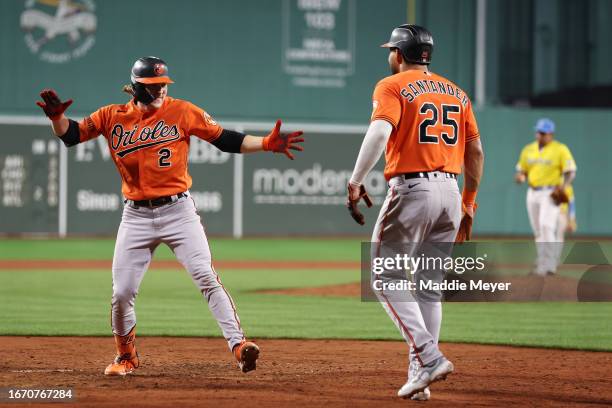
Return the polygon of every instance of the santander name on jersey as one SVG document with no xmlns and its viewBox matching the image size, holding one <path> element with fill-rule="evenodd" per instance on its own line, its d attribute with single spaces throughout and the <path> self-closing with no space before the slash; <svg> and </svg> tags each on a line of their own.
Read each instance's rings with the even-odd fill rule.
<svg viewBox="0 0 612 408">
<path fill-rule="evenodd" d="M 408 102 L 412 102 L 420 95 L 429 93 L 453 96 L 465 107 L 468 103 L 469 99 L 467 95 L 459 88 L 447 82 L 428 80 L 417 80 L 407 84 L 407 85 L 400 90 L 400 95 L 408 100 Z"/>
</svg>

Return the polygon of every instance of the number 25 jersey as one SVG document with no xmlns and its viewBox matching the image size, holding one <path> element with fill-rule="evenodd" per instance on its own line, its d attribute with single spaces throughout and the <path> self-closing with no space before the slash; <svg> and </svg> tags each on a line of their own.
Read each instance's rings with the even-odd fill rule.
<svg viewBox="0 0 612 408">
<path fill-rule="evenodd" d="M 436 74 L 419 70 L 408 70 L 385 78 L 378 82 L 373 93 L 373 111 L 371 120 L 384 120 L 394 126 L 385 151 L 386 164 L 384 173 L 387 180 L 395 176 L 407 173 L 430 171 L 443 171 L 457 174 L 461 173 L 466 143 L 479 138 L 479 133 L 469 97 L 454 84 L 445 78 Z"/>
</svg>

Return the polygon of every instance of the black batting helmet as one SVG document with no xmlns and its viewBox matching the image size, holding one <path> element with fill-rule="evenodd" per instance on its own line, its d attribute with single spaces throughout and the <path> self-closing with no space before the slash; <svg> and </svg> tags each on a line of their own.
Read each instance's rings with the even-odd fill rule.
<svg viewBox="0 0 612 408">
<path fill-rule="evenodd" d="M 428 30 L 420 26 L 408 24 L 404 24 L 394 29 L 391 34 L 389 41 L 381 46 L 387 48 L 395 48 L 399 49 L 405 61 L 417 64 L 427 65 L 430 64 L 434 44 L 432 35 Z"/>
<path fill-rule="evenodd" d="M 152 84 L 169 84 L 174 83 L 168 75 L 168 68 L 166 63 L 160 58 L 150 56 L 148 57 L 139 58 L 134 64 L 131 71 L 131 84 L 136 100 L 146 104 L 150 103 L 155 99 L 146 89 L 145 85 Z"/>
</svg>

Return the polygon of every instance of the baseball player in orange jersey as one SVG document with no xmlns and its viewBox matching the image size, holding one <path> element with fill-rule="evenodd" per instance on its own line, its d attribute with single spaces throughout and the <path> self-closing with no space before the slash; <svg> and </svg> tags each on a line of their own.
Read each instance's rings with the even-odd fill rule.
<svg viewBox="0 0 612 408">
<path fill-rule="evenodd" d="M 118 231 L 113 260 L 112 328 L 115 339 L 117 354 L 113 362 L 105 368 L 105 375 L 125 375 L 134 371 L 140 364 L 135 345 L 136 316 L 134 310 L 134 301 L 155 249 L 161 243 L 167 244 L 190 274 L 194 282 L 203 295 L 242 371 L 247 372 L 256 368 L 259 349 L 255 343 L 246 340 L 232 299 L 222 284 L 213 266 L 207 238 L 189 191 L 192 181 L 187 168 L 190 135 L 194 135 L 209 142 L 224 152 L 241 153 L 268 151 L 283 153 L 293 160 L 291 149 L 301 151 L 302 131 L 282 135 L 279 120 L 270 134 L 265 137 L 257 137 L 223 129 L 202 109 L 189 102 L 167 96 L 167 84 L 174 83 L 167 74 L 168 68 L 164 61 L 155 57 L 147 57 L 136 60 L 131 72 L 131 84 L 125 88 L 133 97 L 128 103 L 104 106 L 80 122 L 67 119 L 64 113 L 73 100 L 61 102 L 54 90 L 45 90 L 40 94 L 44 102 L 36 102 L 51 120 L 54 133 L 69 147 L 102 135 L 106 138 L 114 162 L 122 178 L 122 192 L 126 199 L 121 223 Z"/>
<path fill-rule="evenodd" d="M 361 198 L 371 205 L 362 182 L 379 159 L 384 149 L 386 162 L 384 173 L 390 187 L 372 234 L 373 256 L 379 256 L 381 250 L 395 247 L 399 243 L 410 244 L 407 256 L 419 256 L 423 248 L 432 243 L 447 243 L 444 256 L 448 255 L 454 241 L 461 242 L 470 239 L 472 222 L 476 206 L 475 199 L 482 172 L 484 158 L 477 126 L 468 96 L 452 82 L 428 70 L 433 48 L 433 38 L 425 28 L 414 25 L 402 25 L 393 30 L 390 41 L 382 46 L 389 49 L 389 64 L 393 75 L 378 81 L 373 94 L 373 111 L 370 125 L 364 138 L 348 188 L 347 206 L 354 219 L 363 226 L 364 218 L 357 206 Z M 440 297 L 433 301 L 418 297 L 405 290 L 378 289 L 373 285 L 376 296 L 409 345 L 410 363 L 408 380 L 398 391 L 399 397 L 425 400 L 430 398 L 428 386 L 433 382 L 444 378 L 453 371 L 453 365 L 437 348 L 442 317 Z M 386 269 L 379 274 L 373 273 L 372 278 L 395 283 L 406 278 L 406 271 Z M 459 192 L 457 178 L 463 167 L 465 171 L 463 195 Z M 428 271 L 411 271 L 417 278 Z M 444 271 L 436 271 L 438 281 L 443 278 Z"/>
</svg>

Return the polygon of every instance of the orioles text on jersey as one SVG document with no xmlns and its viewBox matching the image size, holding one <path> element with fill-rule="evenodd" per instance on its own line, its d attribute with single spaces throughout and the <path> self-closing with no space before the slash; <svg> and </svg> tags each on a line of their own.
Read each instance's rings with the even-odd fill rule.
<svg viewBox="0 0 612 408">
<path fill-rule="evenodd" d="M 191 187 L 192 181 L 188 171 L 188 153 L 191 134 L 209 142 L 218 138 L 223 129 L 202 109 L 187 101 L 173 98 L 167 96 L 159 109 L 149 113 L 141 111 L 135 104 L 133 100 L 127 103 L 104 106 L 79 123 L 80 142 L 84 142 L 102 134 L 107 140 L 111 156 L 122 178 L 122 192 L 125 197 L 132 200 L 144 200 L 164 196 L 174 195 L 185 191 Z"/>
</svg>

